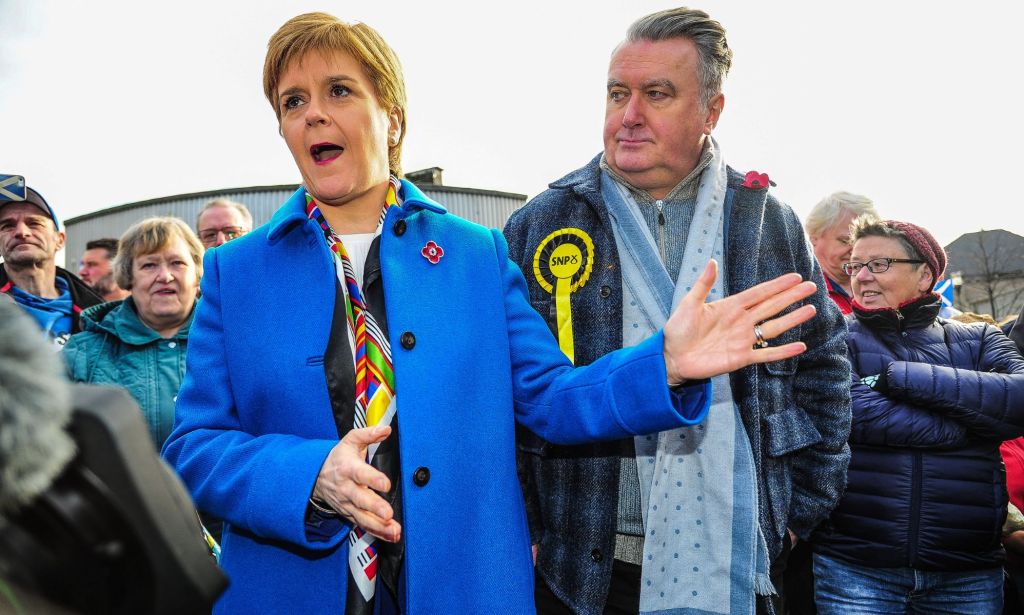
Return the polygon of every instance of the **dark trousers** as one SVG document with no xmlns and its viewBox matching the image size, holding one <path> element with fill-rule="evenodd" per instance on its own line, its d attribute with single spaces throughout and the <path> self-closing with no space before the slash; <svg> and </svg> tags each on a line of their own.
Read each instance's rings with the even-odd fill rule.
<svg viewBox="0 0 1024 615">
<path fill-rule="evenodd" d="M 641 566 L 623 562 L 619 560 L 614 560 L 608 598 L 603 615 L 636 615 L 639 611 Z M 539 575 L 535 575 L 535 602 L 538 615 L 573 615 L 572 611 L 552 593 L 547 584 Z M 783 550 L 779 557 L 771 564 L 770 576 L 773 584 L 781 595 L 783 584 L 783 575 L 791 548 L 788 533 L 784 539 Z M 784 612 L 782 595 L 757 600 L 757 612 L 780 614 Z M 770 608 L 766 600 L 771 602 Z"/>
<path fill-rule="evenodd" d="M 777 593 L 768 597 L 759 597 L 756 604 L 758 615 L 782 615 L 789 612 L 786 606 L 785 583 L 784 578 L 788 574 L 787 566 L 793 547 L 788 531 L 784 534 L 782 551 L 772 563 L 769 572 L 770 580 Z"/>
<path fill-rule="evenodd" d="M 614 560 L 608 599 L 604 611 L 604 615 L 636 615 L 639 611 L 640 587 L 640 566 L 623 562 L 619 560 Z M 535 599 L 538 615 L 572 615 L 572 611 L 552 593 L 546 582 L 539 575 L 535 575 Z"/>
<path fill-rule="evenodd" d="M 816 615 L 817 611 L 814 600 L 814 583 L 812 561 L 812 547 L 810 541 L 801 541 L 790 551 L 783 578 L 783 591 L 785 612 L 789 615 Z"/>
</svg>

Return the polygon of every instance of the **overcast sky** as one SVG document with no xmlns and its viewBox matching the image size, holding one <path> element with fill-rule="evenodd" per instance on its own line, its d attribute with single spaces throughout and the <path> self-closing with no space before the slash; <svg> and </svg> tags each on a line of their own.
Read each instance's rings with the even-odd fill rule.
<svg viewBox="0 0 1024 615">
<path fill-rule="evenodd" d="M 535 194 L 600 151 L 607 58 L 632 19 L 672 4 L 646 1 L 386 2 L 177 1 L 172 3 L 30 0 L 0 0 L 0 173 L 23 174 L 66 218 L 137 200 L 223 188 L 296 182 L 300 180 L 260 86 L 266 40 L 287 18 L 313 9 L 375 26 L 398 52 L 405 69 L 409 102 L 404 168 L 443 167 L 447 185 Z M 776 193 L 803 215 L 823 196 L 840 188 L 871 196 L 886 216 L 922 223 L 944 243 L 977 229 L 1003 228 L 1024 235 L 1024 214 L 1017 168 L 1022 162 L 1024 96 L 1019 82 L 1024 51 L 1024 2 L 703 2 L 698 4 L 726 26 L 735 62 L 725 85 L 726 105 L 716 135 L 731 166 L 767 172 L 777 183 Z"/>
</svg>

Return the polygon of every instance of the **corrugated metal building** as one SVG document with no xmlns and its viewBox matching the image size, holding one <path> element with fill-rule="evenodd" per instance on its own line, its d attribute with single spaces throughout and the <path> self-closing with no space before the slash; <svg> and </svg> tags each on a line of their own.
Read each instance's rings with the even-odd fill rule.
<svg viewBox="0 0 1024 615">
<path fill-rule="evenodd" d="M 117 206 L 64 221 L 67 237 L 65 252 L 66 267 L 77 272 L 78 262 L 88 241 L 104 237 L 118 238 L 129 226 L 142 219 L 154 216 L 173 216 L 181 218 L 193 229 L 197 214 L 206 203 L 215 198 L 226 198 L 245 204 L 253 215 L 255 227 L 265 223 L 282 203 L 293 193 L 297 185 L 284 185 L 235 188 L 159 198 Z M 405 174 L 428 196 L 445 206 L 451 213 L 488 227 L 502 228 L 510 215 L 526 201 L 526 195 L 487 190 L 443 186 L 441 180 L 441 169 L 435 167 Z"/>
</svg>

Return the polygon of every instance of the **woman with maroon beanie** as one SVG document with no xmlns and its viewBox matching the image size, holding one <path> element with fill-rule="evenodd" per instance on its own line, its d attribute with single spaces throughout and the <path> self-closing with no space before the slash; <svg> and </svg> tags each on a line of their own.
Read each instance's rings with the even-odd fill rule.
<svg viewBox="0 0 1024 615">
<path fill-rule="evenodd" d="M 852 254 L 844 269 L 851 277 L 854 297 L 848 344 L 853 369 L 851 451 L 847 490 L 837 509 L 819 529 L 815 541 L 816 602 L 820 613 L 898 613 L 921 612 L 1001 613 L 1003 598 L 1001 527 L 1007 511 L 1007 495 L 999 448 L 1000 442 L 1024 434 L 1024 361 L 1010 340 L 992 325 L 964 324 L 939 318 L 940 298 L 931 289 L 946 267 L 946 254 L 930 232 L 912 223 L 859 218 L 851 228 Z"/>
</svg>

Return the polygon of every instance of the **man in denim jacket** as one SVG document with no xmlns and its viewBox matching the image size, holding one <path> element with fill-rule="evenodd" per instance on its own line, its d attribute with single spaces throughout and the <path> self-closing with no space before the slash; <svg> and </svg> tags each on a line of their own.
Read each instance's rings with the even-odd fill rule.
<svg viewBox="0 0 1024 615">
<path fill-rule="evenodd" d="M 712 134 L 725 102 L 720 87 L 732 61 L 723 27 L 702 11 L 680 8 L 655 13 L 636 21 L 610 60 L 603 154 L 558 181 L 511 217 L 505 231 L 512 257 L 527 276 L 533 306 L 547 319 L 565 354 L 581 366 L 619 348 L 634 345 L 657 330 L 712 257 L 723 271 L 709 299 L 731 295 L 790 271 L 818 283 L 818 290 L 806 301 L 817 308 L 816 318 L 771 340 L 756 326 L 750 342 L 761 347 L 802 340 L 809 350 L 796 358 L 744 368 L 713 379 L 714 399 L 706 424 L 616 442 L 577 446 L 555 446 L 522 429 L 519 435 L 520 466 L 537 563 L 536 601 L 539 613 L 773 613 L 781 607 L 777 592 L 786 551 L 828 515 L 844 489 L 849 452 L 846 442 L 850 427 L 849 366 L 845 353 L 846 324 L 830 298 L 795 213 L 768 194 L 768 176 L 753 172 L 743 175 L 728 167 Z"/>
</svg>

